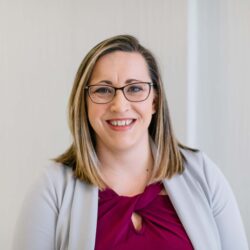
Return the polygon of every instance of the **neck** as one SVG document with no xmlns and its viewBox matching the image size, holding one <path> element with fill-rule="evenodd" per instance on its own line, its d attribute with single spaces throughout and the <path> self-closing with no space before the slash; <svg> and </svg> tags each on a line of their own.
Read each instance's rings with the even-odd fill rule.
<svg viewBox="0 0 250 250">
<path fill-rule="evenodd" d="M 97 151 L 98 157 L 101 163 L 101 173 L 106 184 L 118 193 L 124 195 L 133 195 L 142 192 L 149 181 L 153 166 L 153 159 L 148 136 L 146 141 L 142 140 L 139 144 L 130 149 L 124 150 L 119 151 L 108 148 L 98 144 Z"/>
</svg>

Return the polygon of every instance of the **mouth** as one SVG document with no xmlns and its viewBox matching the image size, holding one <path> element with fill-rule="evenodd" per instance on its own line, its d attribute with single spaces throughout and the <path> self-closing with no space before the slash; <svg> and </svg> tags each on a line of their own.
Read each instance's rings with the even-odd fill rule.
<svg viewBox="0 0 250 250">
<path fill-rule="evenodd" d="M 135 124 L 136 119 L 114 119 L 110 120 L 107 120 L 107 123 L 113 127 L 116 128 L 127 128 L 131 127 L 134 122 Z"/>
</svg>

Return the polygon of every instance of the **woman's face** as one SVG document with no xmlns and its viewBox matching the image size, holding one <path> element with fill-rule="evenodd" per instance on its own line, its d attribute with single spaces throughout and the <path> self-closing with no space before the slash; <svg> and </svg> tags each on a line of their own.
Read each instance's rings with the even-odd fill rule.
<svg viewBox="0 0 250 250">
<path fill-rule="evenodd" d="M 155 112 L 155 93 L 152 87 L 150 93 L 146 100 L 141 102 L 131 102 L 126 99 L 123 94 L 119 89 L 111 102 L 104 104 L 97 104 L 92 102 L 88 96 L 87 101 L 88 118 L 93 129 L 96 135 L 97 148 L 100 149 L 105 146 L 108 150 L 121 150 L 130 149 L 137 145 L 148 143 L 148 129 L 152 116 Z M 132 83 L 141 82 L 151 82 L 145 59 L 138 53 L 124 52 L 117 51 L 105 55 L 98 60 L 93 70 L 89 85 L 104 85 L 118 87 L 122 87 Z"/>
</svg>

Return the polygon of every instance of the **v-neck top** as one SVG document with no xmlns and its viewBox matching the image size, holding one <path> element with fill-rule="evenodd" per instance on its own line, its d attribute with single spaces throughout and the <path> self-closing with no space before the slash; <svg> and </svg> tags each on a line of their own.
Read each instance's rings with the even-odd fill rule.
<svg viewBox="0 0 250 250">
<path fill-rule="evenodd" d="M 109 188 L 107 188 L 103 191 L 99 191 L 98 214 L 96 239 L 95 246 L 95 250 L 131 250 L 135 249 L 156 250 L 192 250 L 194 249 L 188 236 L 170 200 L 168 195 L 162 195 L 158 194 L 165 188 L 161 182 L 159 182 L 148 185 L 145 189 L 143 193 L 131 197 L 118 195 L 116 192 Z M 142 225 L 140 230 L 136 230 L 131 219 L 133 213 L 137 213 L 142 219 Z"/>
</svg>

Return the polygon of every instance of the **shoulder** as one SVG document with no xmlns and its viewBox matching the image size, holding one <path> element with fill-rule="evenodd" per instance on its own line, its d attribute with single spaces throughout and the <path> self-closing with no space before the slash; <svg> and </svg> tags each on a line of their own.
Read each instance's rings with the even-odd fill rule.
<svg viewBox="0 0 250 250">
<path fill-rule="evenodd" d="M 69 213 L 70 203 L 74 193 L 75 181 L 71 169 L 63 165 L 51 162 L 47 166 L 42 169 L 42 173 L 39 173 L 38 177 L 34 180 L 28 191 L 25 195 L 19 215 L 15 231 L 14 242 L 14 249 L 54 249 L 54 245 L 58 242 L 55 232 L 63 229 L 58 230 L 59 227 L 63 228 L 61 221 L 67 221 L 67 217 Z"/>
<path fill-rule="evenodd" d="M 215 180 L 219 180 L 224 177 L 221 171 L 215 162 L 212 160 L 210 158 L 207 154 L 200 150 L 195 150 L 195 151 L 187 149 L 182 149 L 181 147 L 180 151 L 183 156 L 184 160 L 185 171 L 184 169 L 184 174 L 191 175 L 199 181 L 201 179 L 211 186 Z"/>
<path fill-rule="evenodd" d="M 72 169 L 69 167 L 60 163 L 52 162 L 49 163 L 49 164 L 42 169 L 42 173 L 40 176 L 40 178 L 48 181 L 52 183 L 50 184 L 57 185 L 63 184 L 66 182 L 74 182 L 74 177 Z"/>
<path fill-rule="evenodd" d="M 185 169 L 183 174 L 191 177 L 195 179 L 200 182 L 204 182 L 211 188 L 213 188 L 211 187 L 217 183 L 215 182 L 221 181 L 225 178 L 224 177 L 221 171 L 215 162 L 212 160 L 210 158 L 207 154 L 200 150 L 195 150 L 195 151 L 187 149 L 183 149 L 181 148 L 180 150 L 182 155 L 184 159 L 184 163 Z"/>
<path fill-rule="evenodd" d="M 199 175 L 203 175 L 205 177 L 210 174 L 215 174 L 219 171 L 220 172 L 219 168 L 218 167 L 213 160 L 211 160 L 209 156 L 207 154 L 200 150 L 196 149 L 195 150 L 184 148 L 180 148 L 180 151 L 183 157 L 184 161 L 185 171 L 195 173 Z"/>
<path fill-rule="evenodd" d="M 36 179 L 33 184 L 30 188 L 27 196 L 31 198 L 35 198 L 49 202 L 57 210 L 60 208 L 65 198 L 73 195 L 76 180 L 74 177 L 73 170 L 69 167 L 55 162 L 51 162 L 41 170 L 42 171 Z"/>
<path fill-rule="evenodd" d="M 63 186 L 72 184 L 76 181 L 75 180 L 72 169 L 70 167 L 63 165 L 59 163 L 54 162 L 50 162 L 49 164 L 42 169 L 42 173 L 39 175 L 37 183 L 44 184 L 45 186 L 49 186 L 54 188 L 55 189 L 59 189 Z"/>
<path fill-rule="evenodd" d="M 224 206 L 225 206 L 228 201 L 233 196 L 232 191 L 230 186 L 227 180 L 222 172 L 215 162 L 208 157 L 207 154 L 199 150 L 195 152 L 191 150 L 185 149 L 180 149 L 183 156 L 185 160 L 184 161 L 185 169 L 183 173 L 183 177 L 189 182 L 190 182 L 203 192 L 209 202 L 211 207 L 212 207 L 215 214 Z"/>
</svg>

